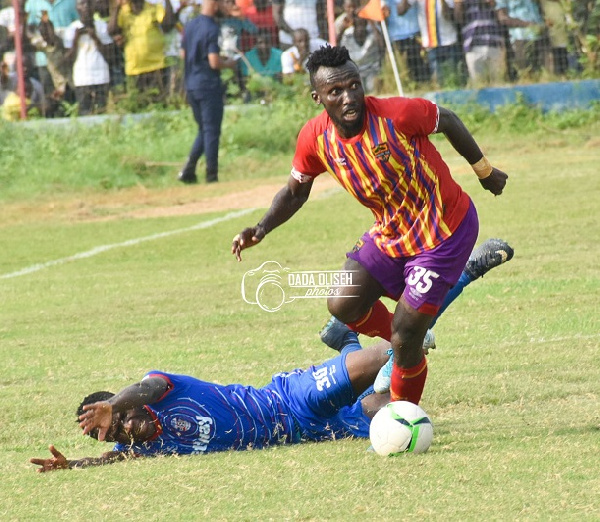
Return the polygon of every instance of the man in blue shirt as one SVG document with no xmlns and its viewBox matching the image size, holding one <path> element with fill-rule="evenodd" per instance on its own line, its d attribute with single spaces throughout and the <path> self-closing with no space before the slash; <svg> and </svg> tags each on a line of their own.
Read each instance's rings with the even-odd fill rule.
<svg viewBox="0 0 600 522">
<path fill-rule="evenodd" d="M 219 8 L 218 0 L 205 0 L 202 4 L 201 14 L 186 24 L 183 32 L 182 49 L 184 54 L 185 76 L 185 86 L 188 102 L 191 107 L 198 126 L 198 133 L 193 144 L 187 162 L 179 174 L 178 179 L 184 183 L 197 183 L 196 166 L 203 153 L 206 159 L 206 183 L 218 182 L 218 150 L 224 109 L 223 90 L 220 74 L 220 69 L 237 67 L 234 59 L 224 59 L 220 57 L 219 39 L 220 29 L 215 17 Z"/>
<path fill-rule="evenodd" d="M 77 412 L 83 432 L 101 441 L 116 442 L 113 450 L 96 457 L 68 460 L 53 446 L 49 447 L 54 457 L 46 459 L 34 458 L 30 460 L 41 472 L 98 465 L 141 456 L 200 454 L 218 451 L 260 449 L 273 445 L 328 440 L 350 437 L 368 437 L 370 420 L 379 409 L 389 401 L 389 394 L 373 394 L 371 386 L 379 370 L 388 358 L 389 343 L 384 342 L 363 351 L 355 333 L 343 328 L 340 355 L 318 366 L 274 375 L 270 383 L 260 388 L 236 384 L 221 385 L 200 380 L 189 376 L 150 370 L 141 381 L 122 390 L 115 395 L 109 392 L 97 392 L 85 398 Z"/>
</svg>

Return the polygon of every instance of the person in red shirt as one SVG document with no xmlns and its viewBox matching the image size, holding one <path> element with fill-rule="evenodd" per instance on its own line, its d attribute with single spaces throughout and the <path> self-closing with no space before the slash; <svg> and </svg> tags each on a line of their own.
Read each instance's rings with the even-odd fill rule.
<svg viewBox="0 0 600 522">
<path fill-rule="evenodd" d="M 279 48 L 279 30 L 273 17 L 273 10 L 272 3 L 268 0 L 254 0 L 247 5 L 241 8 L 245 16 L 258 28 L 260 32 L 268 31 L 270 37 L 271 45 L 275 48 Z M 247 41 L 245 44 L 249 50 L 256 44 L 256 35 L 246 35 Z"/>
<path fill-rule="evenodd" d="M 458 280 L 476 242 L 479 227 L 477 213 L 472 201 L 452 177 L 449 168 L 429 138 L 433 133 L 443 133 L 458 153 L 471 164 L 483 187 L 496 195 L 502 194 L 508 175 L 490 164 L 465 126 L 455 113 L 424 99 L 365 97 L 358 68 L 344 47 L 323 47 L 310 55 L 307 66 L 310 75 L 313 102 L 324 106 L 324 112 L 307 122 L 300 133 L 288 183 L 275 197 L 270 208 L 256 226 L 243 229 L 233 240 L 232 253 L 241 261 L 241 251 L 262 241 L 266 234 L 292 217 L 308 199 L 315 177 L 326 171 L 364 206 L 372 211 L 376 221 L 348 254 L 344 269 L 352 275 L 352 286 L 338 287 L 336 294 L 327 300 L 330 313 L 359 333 L 391 340 L 394 356 L 390 390 L 392 400 L 407 400 L 418 405 L 424 388 L 427 372 L 427 362 L 422 348 L 426 332 L 449 290 Z M 382 295 L 398 301 L 392 315 L 381 300 Z"/>
</svg>

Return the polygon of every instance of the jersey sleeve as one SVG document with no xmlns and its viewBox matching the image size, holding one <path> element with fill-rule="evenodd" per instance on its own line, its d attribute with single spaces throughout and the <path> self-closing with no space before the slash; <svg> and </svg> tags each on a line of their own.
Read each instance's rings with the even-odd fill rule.
<svg viewBox="0 0 600 522">
<path fill-rule="evenodd" d="M 291 175 L 301 183 L 308 182 L 327 170 L 318 155 L 316 150 L 317 142 L 317 137 L 314 129 L 313 120 L 310 120 L 301 130 L 297 140 L 296 151 L 293 159 Z"/>
<path fill-rule="evenodd" d="M 160 371 L 152 370 L 143 377 L 142 381 L 147 379 L 156 377 L 161 378 L 167 382 L 167 388 L 164 393 L 156 402 L 160 402 L 162 400 L 175 388 L 175 384 L 172 379 L 170 375 Z"/>
<path fill-rule="evenodd" d="M 403 99 L 403 104 L 400 111 L 398 111 L 394 118 L 394 123 L 407 135 L 427 136 L 436 132 L 438 127 L 439 119 L 439 110 L 436 104 L 423 98 L 412 98 L 410 99 Z"/>
<path fill-rule="evenodd" d="M 392 120 L 395 128 L 407 136 L 427 136 L 436 132 L 438 127 L 439 119 L 439 110 L 436 104 L 423 98 L 404 98 L 396 97 L 387 99 L 373 98 L 369 98 L 369 103 L 374 110 L 379 114 Z"/>
</svg>

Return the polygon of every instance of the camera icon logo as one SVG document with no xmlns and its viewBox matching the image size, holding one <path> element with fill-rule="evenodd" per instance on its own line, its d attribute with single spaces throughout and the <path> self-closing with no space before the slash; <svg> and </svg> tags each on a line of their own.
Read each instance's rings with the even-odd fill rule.
<svg viewBox="0 0 600 522">
<path fill-rule="evenodd" d="M 242 279 L 241 288 L 242 297 L 245 302 L 249 304 L 256 304 L 263 310 L 267 312 L 275 312 L 280 309 L 283 305 L 295 299 L 286 296 L 285 288 L 287 284 L 287 274 L 291 269 L 282 267 L 277 261 L 266 261 L 256 269 L 252 269 L 245 273 Z"/>
</svg>

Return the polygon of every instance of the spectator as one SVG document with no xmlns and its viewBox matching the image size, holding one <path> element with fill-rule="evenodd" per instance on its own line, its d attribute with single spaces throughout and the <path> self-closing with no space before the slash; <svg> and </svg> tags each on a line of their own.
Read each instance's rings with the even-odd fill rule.
<svg viewBox="0 0 600 522">
<path fill-rule="evenodd" d="M 75 99 L 73 90 L 72 71 L 72 65 L 67 51 L 64 46 L 62 39 L 57 36 L 54 30 L 54 26 L 45 12 L 38 28 L 40 34 L 32 40 L 38 50 L 43 50 L 46 55 L 48 71 L 52 79 L 54 90 L 50 95 L 46 97 L 47 104 L 46 111 L 46 116 L 53 117 L 63 115 L 62 102 L 74 103 Z"/>
<path fill-rule="evenodd" d="M 343 5 L 343 12 L 335 19 L 334 26 L 335 26 L 336 42 L 339 44 L 345 30 L 353 26 L 356 17 L 360 8 L 360 0 L 344 0 Z"/>
<path fill-rule="evenodd" d="M 220 10 L 221 16 L 218 21 L 221 29 L 221 52 L 231 59 L 240 53 L 248 51 L 251 47 L 246 47 L 242 42 L 248 42 L 247 34 L 255 35 L 258 31 L 257 27 L 244 16 L 241 9 L 236 5 L 235 0 L 220 0 Z"/>
<path fill-rule="evenodd" d="M 0 77 L 0 105 L 2 105 L 2 117 L 8 121 L 15 121 L 20 118 L 21 102 L 18 92 L 18 77 L 16 72 L 10 72 L 5 62 L 2 62 Z M 46 108 L 45 97 L 43 88 L 40 82 L 31 75 L 34 69 L 34 60 L 31 55 L 25 54 L 23 57 L 23 70 L 27 112 L 28 116 L 34 114 L 41 116 L 45 116 Z"/>
<path fill-rule="evenodd" d="M 494 8 L 495 0 L 455 0 L 455 15 L 457 22 L 461 25 L 462 39 L 465 58 L 470 79 L 475 86 L 497 84 L 503 81 L 505 74 L 505 58 L 503 29 L 498 22 Z"/>
<path fill-rule="evenodd" d="M 183 35 L 182 46 L 185 68 L 184 80 L 188 100 L 198 126 L 198 133 L 192 146 L 188 160 L 178 176 L 178 180 L 188 184 L 197 183 L 196 166 L 203 153 L 206 158 L 206 183 L 218 182 L 218 151 L 224 107 L 222 82 L 220 76 L 220 70 L 224 68 L 236 68 L 236 60 L 221 58 L 219 46 L 219 27 L 215 19 L 219 8 L 218 0 L 203 0 L 201 14 L 186 24 Z"/>
<path fill-rule="evenodd" d="M 447 85 L 453 76 L 459 85 L 464 83 L 463 62 L 463 55 L 458 36 L 458 31 L 453 19 L 454 0 L 435 0 L 435 9 L 431 8 L 432 1 L 427 0 L 400 0 L 397 7 L 399 16 L 404 16 L 411 6 L 417 5 L 417 12 L 423 48 L 426 48 L 431 73 L 435 81 L 441 86 Z"/>
<path fill-rule="evenodd" d="M 108 33 L 108 24 L 100 19 L 94 19 L 94 14 L 92 0 L 77 0 L 77 9 L 81 19 L 71 24 L 65 34 L 65 45 L 69 50 L 69 58 L 73 60 L 73 79 L 79 115 L 86 115 L 94 113 L 103 112 L 107 106 L 110 76 L 108 60 L 108 46 L 113 42 Z"/>
<path fill-rule="evenodd" d="M 34 28 L 38 27 L 45 12 L 53 25 L 55 33 L 63 40 L 65 30 L 70 24 L 78 19 L 78 14 L 76 8 L 76 0 L 27 0 L 25 4 L 25 9 L 28 14 L 28 24 Z M 44 92 L 47 94 L 53 93 L 55 89 L 50 72 L 49 73 L 47 58 L 44 52 L 37 52 L 35 56 L 36 73 L 44 88 Z"/>
<path fill-rule="evenodd" d="M 270 77 L 277 80 L 281 80 L 282 71 L 281 66 L 281 59 L 282 51 L 271 46 L 269 30 L 259 30 L 256 42 L 255 47 L 245 54 L 245 60 L 241 64 L 243 76 L 248 76 L 253 72 L 263 76 Z"/>
<path fill-rule="evenodd" d="M 122 38 L 119 34 L 112 38 L 112 43 L 107 45 L 107 50 L 106 54 L 109 67 L 110 87 L 122 86 L 125 82 L 124 63 L 122 44 Z M 94 18 L 102 21 L 108 24 L 110 17 L 109 0 L 93 0 L 94 4 Z"/>
<path fill-rule="evenodd" d="M 108 25 L 110 36 L 121 35 L 124 39 L 125 73 L 129 84 L 140 92 L 146 92 L 150 90 L 158 90 L 157 101 L 164 100 L 166 95 L 167 73 L 164 48 L 164 32 L 168 32 L 174 27 L 175 18 L 170 0 L 165 0 L 165 7 L 160 4 L 153 5 L 143 0 L 118 0 L 116 7 L 112 13 Z"/>
<path fill-rule="evenodd" d="M 557 76 L 565 76 L 569 68 L 568 42 L 569 36 L 567 25 L 567 14 L 561 0 L 540 0 L 540 5 L 547 30 L 547 34 L 550 48 L 546 52 L 546 68 Z"/>
<path fill-rule="evenodd" d="M 270 34 L 269 36 L 272 47 L 279 47 L 279 39 L 278 28 L 273 16 L 273 6 L 270 0 L 255 0 L 246 9 L 245 14 L 252 23 L 260 30 L 267 30 Z"/>
<path fill-rule="evenodd" d="M 542 67 L 545 48 L 544 35 L 544 25 L 539 6 L 535 0 L 496 0 L 496 7 L 499 23 L 508 29 L 509 39 L 514 57 L 510 67 L 514 66 L 519 74 L 538 71 Z"/>
<path fill-rule="evenodd" d="M 414 4 L 402 15 L 398 15 L 398 7 L 402 0 L 388 0 L 387 5 L 384 9 L 389 36 L 394 48 L 398 51 L 405 62 L 409 78 L 414 82 L 421 83 L 429 81 L 431 78 L 428 62 L 424 59 L 424 52 L 421 42 L 420 31 L 417 13 L 417 8 Z"/>
<path fill-rule="evenodd" d="M 0 25 L 3 29 L 3 37 L 0 41 L 0 57 L 7 66 L 9 72 L 14 72 L 16 56 L 14 52 L 15 20 L 16 20 L 14 7 L 8 7 L 0 11 Z M 34 36 L 28 26 L 28 15 L 24 8 L 23 4 L 19 3 L 19 19 L 21 27 L 21 45 L 24 52 L 33 54 L 36 50 L 35 46 L 31 40 Z"/>
<path fill-rule="evenodd" d="M 577 25 L 576 36 L 578 43 L 578 48 L 584 55 L 582 62 L 587 72 L 596 73 L 600 68 L 600 53 L 598 53 L 597 48 L 590 47 L 589 42 L 600 42 L 600 2 L 590 2 L 586 0 L 576 0 L 572 6 L 573 18 Z"/>
<path fill-rule="evenodd" d="M 368 94 L 372 93 L 378 89 L 379 76 L 381 72 L 382 53 L 384 52 L 385 46 L 382 35 L 374 24 L 374 22 L 359 17 L 355 17 L 353 25 L 343 29 L 342 35 L 339 45 L 346 47 L 349 51 L 350 57 L 358 67 L 365 92 Z"/>
<path fill-rule="evenodd" d="M 163 31 L 165 42 L 165 61 L 166 69 L 165 74 L 166 90 L 170 98 L 182 90 L 183 65 L 180 55 L 181 43 L 181 34 L 183 26 L 179 21 L 179 15 L 181 11 L 186 5 L 186 0 L 181 1 L 177 0 L 171 0 L 171 5 L 174 13 L 175 21 L 173 27 L 167 31 Z M 160 4 L 166 9 L 165 0 L 147 0 L 152 4 Z"/>
<path fill-rule="evenodd" d="M 321 47 L 328 43 L 320 38 L 311 38 L 307 29 L 300 28 L 293 31 L 293 46 L 282 53 L 281 58 L 281 67 L 284 78 L 291 77 L 295 74 L 306 74 L 306 65 L 309 55 Z"/>
<path fill-rule="evenodd" d="M 45 11 L 48 15 L 50 20 L 53 24 L 57 34 L 62 37 L 64 32 L 69 25 L 78 19 L 78 13 L 76 7 L 76 0 L 27 0 L 25 4 L 25 9 L 28 14 L 28 20 L 29 24 L 36 26 L 42 21 L 42 16 Z"/>
<path fill-rule="evenodd" d="M 279 29 L 279 35 L 280 47 L 285 50 L 294 44 L 293 39 L 293 34 L 294 30 L 302 28 L 308 31 L 310 39 L 325 38 L 327 34 L 325 0 L 273 0 L 273 17 Z"/>
</svg>

